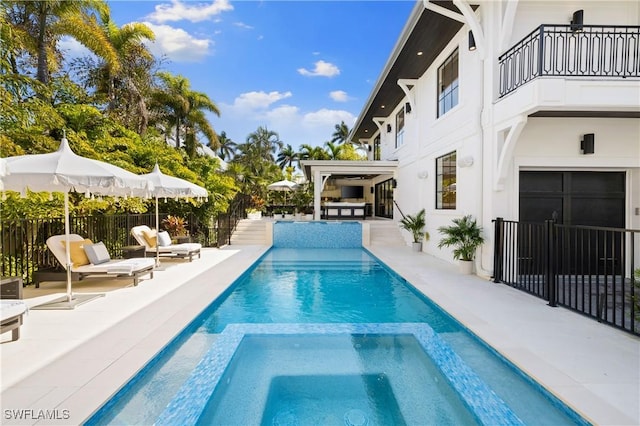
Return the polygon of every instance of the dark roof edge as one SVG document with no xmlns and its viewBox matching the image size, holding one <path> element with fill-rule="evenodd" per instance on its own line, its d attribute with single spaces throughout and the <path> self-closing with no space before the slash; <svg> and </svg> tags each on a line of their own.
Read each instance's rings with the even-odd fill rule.
<svg viewBox="0 0 640 426">
<path fill-rule="evenodd" d="M 350 133 L 348 140 L 351 140 L 352 135 L 354 135 L 361 123 L 377 94 L 393 66 L 400 55 L 403 48 L 425 9 L 422 0 L 417 0 L 415 5 L 385 65 L 377 80 L 375 85 L 358 117 L 355 124 Z"/>
</svg>

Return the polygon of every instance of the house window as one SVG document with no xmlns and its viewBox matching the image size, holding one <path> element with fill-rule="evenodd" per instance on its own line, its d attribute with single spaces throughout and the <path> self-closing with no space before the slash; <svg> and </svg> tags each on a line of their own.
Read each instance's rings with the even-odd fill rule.
<svg viewBox="0 0 640 426">
<path fill-rule="evenodd" d="M 438 117 L 442 116 L 448 111 L 458 104 L 458 50 L 456 49 L 445 61 L 438 69 Z"/>
<path fill-rule="evenodd" d="M 403 108 L 397 113 L 396 118 L 396 148 L 402 146 L 403 142 L 404 129 L 405 119 L 405 115 L 404 108 Z"/>
<path fill-rule="evenodd" d="M 380 160 L 381 154 L 380 152 L 381 150 L 380 144 L 381 140 L 380 134 L 379 134 L 375 137 L 374 141 L 373 154 L 373 159 L 376 160 Z"/>
<path fill-rule="evenodd" d="M 456 209 L 456 153 L 455 151 L 436 158 L 436 209 Z"/>
</svg>

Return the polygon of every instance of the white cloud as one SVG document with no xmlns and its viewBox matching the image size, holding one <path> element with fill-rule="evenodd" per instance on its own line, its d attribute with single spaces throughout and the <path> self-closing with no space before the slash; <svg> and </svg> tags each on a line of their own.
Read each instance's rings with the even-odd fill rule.
<svg viewBox="0 0 640 426">
<path fill-rule="evenodd" d="M 281 92 L 273 91 L 268 93 L 263 91 L 253 91 L 251 92 L 243 93 L 234 100 L 233 108 L 241 111 L 264 110 L 270 107 L 274 103 L 292 96 L 290 91 L 282 93 Z"/>
<path fill-rule="evenodd" d="M 333 77 L 340 74 L 339 68 L 333 64 L 327 62 L 320 60 L 314 63 L 315 67 L 313 71 L 310 71 L 304 68 L 300 68 L 297 70 L 301 75 L 313 77 L 318 76 L 329 77 Z"/>
<path fill-rule="evenodd" d="M 58 43 L 58 47 L 60 50 L 65 52 L 65 58 L 80 58 L 88 56 L 95 56 L 92 52 L 75 39 L 66 35 L 65 37 L 62 37 Z"/>
<path fill-rule="evenodd" d="M 330 98 L 337 102 L 347 102 L 350 98 L 347 93 L 347 92 L 340 90 L 336 90 L 329 93 Z"/>
<path fill-rule="evenodd" d="M 305 124 L 316 126 L 320 125 L 325 126 L 327 125 L 334 126 L 342 121 L 350 125 L 355 122 L 355 116 L 348 111 L 340 110 L 331 110 L 323 108 L 317 111 L 305 114 L 303 120 Z M 327 135 L 331 135 L 332 131 Z"/>
<path fill-rule="evenodd" d="M 248 30 L 252 30 L 254 27 L 251 26 L 242 22 L 236 22 L 232 24 L 239 28 Z"/>
<path fill-rule="evenodd" d="M 335 125 L 343 121 L 352 127 L 355 122 L 356 117 L 348 111 L 324 109 L 305 113 L 297 106 L 288 104 L 278 105 L 272 105 L 277 101 L 287 98 L 290 92 L 283 93 L 275 92 L 268 93 L 262 92 L 250 92 L 237 97 L 232 105 L 220 104 L 222 113 L 221 117 L 212 118 L 212 122 L 217 131 L 225 131 L 230 138 L 237 142 L 244 142 L 248 134 L 255 131 L 259 126 L 263 126 L 278 133 L 281 140 L 286 144 L 290 144 L 298 151 L 300 144 L 308 144 L 314 146 L 321 146 L 330 139 L 335 129 Z"/>
<path fill-rule="evenodd" d="M 199 39 L 179 28 L 175 28 L 168 25 L 156 25 L 148 22 L 144 22 L 155 34 L 157 40 L 145 42 L 153 53 L 157 56 L 165 55 L 174 62 L 200 62 L 210 54 L 209 46 L 214 43 L 209 39 Z"/>
<path fill-rule="evenodd" d="M 155 11 L 146 17 L 148 20 L 159 23 L 174 22 L 184 20 L 192 22 L 199 22 L 211 19 L 212 17 L 216 16 L 225 11 L 230 11 L 234 9 L 228 0 L 215 0 L 210 3 L 194 3 L 188 4 L 179 0 L 171 0 L 170 4 L 164 3 L 155 6 Z"/>
</svg>

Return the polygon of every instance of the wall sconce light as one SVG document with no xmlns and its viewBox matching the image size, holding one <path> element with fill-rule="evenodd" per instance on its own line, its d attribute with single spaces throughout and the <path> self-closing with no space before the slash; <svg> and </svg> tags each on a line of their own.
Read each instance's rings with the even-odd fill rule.
<svg viewBox="0 0 640 426">
<path fill-rule="evenodd" d="M 457 162 L 459 167 L 468 167 L 472 166 L 474 162 L 474 158 L 473 157 L 469 155 L 470 156 L 466 156 L 459 158 Z"/>
<path fill-rule="evenodd" d="M 572 18 L 570 25 L 571 31 L 575 32 L 579 32 L 583 30 L 583 10 L 581 9 L 574 12 Z"/>
<path fill-rule="evenodd" d="M 392 129 L 392 128 L 391 124 L 387 124 L 386 130 L 387 128 L 387 133 L 391 133 Z"/>
<path fill-rule="evenodd" d="M 472 31 L 470 30 L 469 29 L 468 36 L 468 50 L 471 51 L 475 51 L 476 49 L 476 42 Z"/>
<path fill-rule="evenodd" d="M 372 149 L 371 145 L 367 144 L 367 149 L 370 153 L 372 150 Z"/>
<path fill-rule="evenodd" d="M 426 179 L 428 176 L 428 172 L 426 171 L 420 171 L 419 173 L 418 171 L 417 177 L 420 179 Z"/>
<path fill-rule="evenodd" d="M 581 146 L 582 154 L 594 154 L 595 150 L 595 135 L 592 133 L 588 134 L 583 135 L 583 139 L 580 146 Z"/>
<path fill-rule="evenodd" d="M 374 192 L 374 187 L 370 187 L 370 193 L 373 194 Z"/>
<path fill-rule="evenodd" d="M 392 188 L 395 188 L 393 189 L 397 188 L 397 181 L 396 179 L 392 179 Z"/>
<path fill-rule="evenodd" d="M 412 110 L 411 105 L 409 102 L 406 102 L 405 105 L 405 112 L 406 114 L 410 114 Z"/>
</svg>

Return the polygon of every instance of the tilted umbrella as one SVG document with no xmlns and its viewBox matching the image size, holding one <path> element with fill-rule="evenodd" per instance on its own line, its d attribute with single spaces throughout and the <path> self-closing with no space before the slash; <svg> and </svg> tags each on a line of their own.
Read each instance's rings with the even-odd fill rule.
<svg viewBox="0 0 640 426">
<path fill-rule="evenodd" d="M 153 189 L 150 194 L 155 197 L 156 232 L 159 230 L 159 221 L 158 198 L 197 198 L 199 199 L 208 197 L 208 192 L 205 188 L 180 178 L 163 174 L 156 163 L 152 172 L 140 176 L 149 180 L 153 185 Z M 160 267 L 159 254 L 159 246 L 156 242 L 156 268 Z"/>
<path fill-rule="evenodd" d="M 294 182 L 285 179 L 285 180 L 278 181 L 268 185 L 267 188 L 268 190 L 277 191 L 281 191 L 285 192 L 285 204 L 286 202 L 286 192 L 292 191 L 298 188 L 300 186 Z"/>
<path fill-rule="evenodd" d="M 80 156 L 74 153 L 69 146 L 67 139 L 63 137 L 58 150 L 52 153 L 23 155 L 4 158 L 4 170 L 0 178 L 3 190 L 10 190 L 24 193 L 28 190 L 36 192 L 43 191 L 64 193 L 64 203 L 67 276 L 66 303 L 58 303 L 59 307 L 66 308 L 71 308 L 88 299 L 78 298 L 72 294 L 71 281 L 71 268 L 69 236 L 70 232 L 69 219 L 69 204 L 68 195 L 71 191 L 89 194 L 116 196 L 136 196 L 147 197 L 153 188 L 152 184 L 146 179 L 116 166 L 100 161 Z"/>
</svg>

